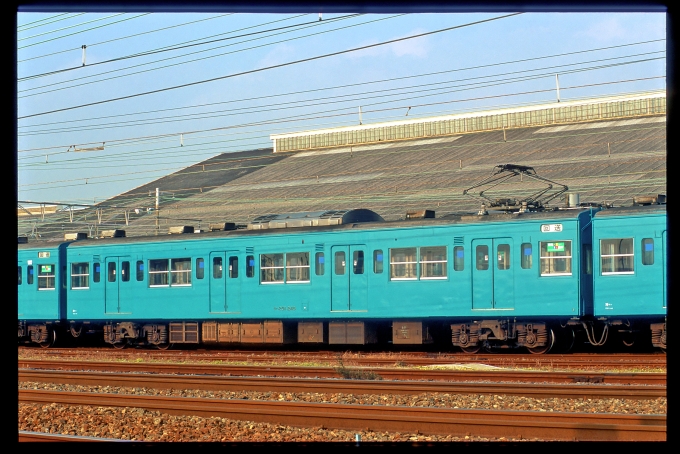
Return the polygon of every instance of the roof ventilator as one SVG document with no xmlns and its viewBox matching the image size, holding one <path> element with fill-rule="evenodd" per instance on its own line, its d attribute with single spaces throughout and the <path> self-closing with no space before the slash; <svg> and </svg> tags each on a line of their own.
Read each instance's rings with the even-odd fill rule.
<svg viewBox="0 0 680 454">
<path fill-rule="evenodd" d="M 75 233 L 67 233 L 63 236 L 65 241 L 70 241 L 83 240 L 88 238 L 88 234 L 84 232 L 79 232 Z"/>
<path fill-rule="evenodd" d="M 638 196 L 633 198 L 633 205 L 647 205 L 666 204 L 666 195 L 659 194 L 655 196 Z"/>
<path fill-rule="evenodd" d="M 192 226 L 172 226 L 174 227 L 170 227 L 168 233 L 171 234 L 177 234 L 194 233 L 194 227 Z"/>
<path fill-rule="evenodd" d="M 100 232 L 99 237 L 102 238 L 116 238 L 125 237 L 126 235 L 125 230 L 117 229 L 114 229 L 110 230 L 104 230 Z"/>
<path fill-rule="evenodd" d="M 209 226 L 209 230 L 212 231 L 220 231 L 225 230 L 223 231 L 232 230 L 236 230 L 237 228 L 236 224 L 227 222 L 225 223 L 210 223 Z"/>
</svg>

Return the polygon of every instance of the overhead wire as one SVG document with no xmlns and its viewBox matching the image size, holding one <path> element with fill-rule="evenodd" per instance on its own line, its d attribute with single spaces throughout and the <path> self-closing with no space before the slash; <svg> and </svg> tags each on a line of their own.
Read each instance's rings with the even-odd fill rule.
<svg viewBox="0 0 680 454">
<path fill-rule="evenodd" d="M 124 96 L 117 97 L 89 103 L 21 116 L 18 119 L 28 118 L 60 112 L 107 103 L 149 95 L 206 83 L 225 79 L 269 70 L 321 59 L 393 43 L 421 37 L 453 30 L 511 17 L 518 15 L 523 13 L 514 13 L 510 14 L 472 22 L 429 32 L 421 33 L 378 43 L 315 56 L 302 59 L 241 72 L 168 87 Z"/>
<path fill-rule="evenodd" d="M 261 113 L 272 111 L 295 108 L 296 109 L 318 105 L 352 102 L 359 100 L 363 102 L 370 99 L 392 96 L 397 96 L 396 91 L 413 90 L 408 93 L 421 93 L 427 91 L 438 91 L 425 96 L 434 96 L 445 93 L 446 85 L 457 87 L 475 85 L 482 82 L 467 83 L 460 85 L 451 85 L 462 80 L 461 79 L 449 81 L 399 87 L 333 96 L 325 96 L 323 101 L 319 101 L 308 104 L 302 104 L 311 100 L 301 100 L 271 104 L 262 106 L 246 107 L 172 116 L 167 116 L 141 120 L 132 120 L 91 125 L 74 125 L 67 128 L 54 128 L 21 133 L 18 136 L 29 136 L 60 132 L 78 131 L 78 132 L 102 129 L 125 127 L 131 124 L 138 126 L 157 124 L 166 124 L 170 122 L 202 120 L 227 116 Z M 464 81 L 470 81 L 540 71 L 550 70 L 598 62 L 603 62 L 625 58 L 653 55 L 664 51 L 645 53 L 580 62 L 489 75 L 465 78 Z M 639 63 L 661 59 L 666 57 L 653 58 L 570 70 L 562 69 L 560 73 L 565 74 Z M 554 74 L 554 72 L 514 78 L 500 79 L 507 83 L 545 77 Z M 436 88 L 423 89 L 431 86 L 440 86 Z"/>
<path fill-rule="evenodd" d="M 100 21 L 119 16 L 126 13 L 119 13 L 113 15 L 95 19 L 83 23 L 71 25 L 62 28 L 40 33 L 39 34 L 21 38 L 17 38 L 17 41 L 21 41 L 38 37 L 72 28 L 77 27 L 91 23 Z"/>
<path fill-rule="evenodd" d="M 139 15 L 127 18 L 124 18 L 120 20 L 106 24 L 98 26 L 61 36 L 38 42 L 17 47 L 18 50 L 53 41 L 70 36 L 101 28 L 105 27 L 130 20 L 145 16 L 152 13 L 144 13 Z"/>
<path fill-rule="evenodd" d="M 87 13 L 77 13 L 65 18 L 60 16 L 68 15 L 72 13 L 62 13 L 56 15 L 34 21 L 32 22 L 28 22 L 22 25 L 18 25 L 17 28 L 18 33 L 34 28 L 69 19 L 82 15 Z M 44 22 L 46 21 L 51 21 L 49 22 Z"/>
<path fill-rule="evenodd" d="M 35 96 L 97 83 L 145 73 L 187 64 L 236 53 L 255 49 L 331 32 L 368 24 L 375 22 L 386 20 L 405 15 L 401 14 L 367 21 L 362 23 L 291 38 L 281 40 L 218 54 L 206 56 L 189 60 L 152 68 L 91 81 L 85 82 L 26 95 L 18 96 L 19 99 Z M 57 85 L 61 85 L 75 81 L 123 71 L 129 69 L 150 65 L 161 62 L 185 57 L 190 55 L 199 54 L 207 52 L 224 47 L 229 47 L 278 35 L 327 24 L 337 21 L 359 16 L 358 14 L 329 20 L 324 24 L 317 21 L 312 22 L 305 26 L 301 26 L 296 30 L 283 31 L 267 36 L 244 40 L 239 42 L 191 52 L 180 55 L 117 69 L 64 81 L 39 86 L 22 90 L 18 90 L 18 93 L 28 92 Z"/>
<path fill-rule="evenodd" d="M 148 34 L 166 30 L 196 23 L 215 19 L 232 15 L 236 13 L 228 13 L 197 20 L 178 24 L 148 31 L 102 41 L 88 44 L 89 47 L 93 47 L 99 45 L 122 40 L 130 38 Z M 33 57 L 26 58 L 22 60 L 16 62 L 20 63 L 28 61 L 47 57 L 76 50 L 80 50 L 80 48 L 70 48 L 59 51 Z"/>
<path fill-rule="evenodd" d="M 319 21 L 314 21 L 301 24 L 289 25 L 272 29 L 257 31 L 240 35 L 232 36 L 204 41 L 189 43 L 180 45 L 168 46 L 136 53 L 88 64 L 88 68 L 119 61 L 153 55 L 159 53 L 175 51 L 191 47 L 200 46 L 222 41 L 240 38 L 265 33 L 299 27 L 306 25 L 311 25 L 316 26 L 321 25 Z M 74 67 L 18 78 L 18 82 L 24 81 L 79 69 L 83 69 L 83 65 Z M 362 14 L 353 14 L 334 18 L 325 21 L 324 25 L 332 22 L 360 16 Z M 35 88 L 44 88 L 45 86 Z"/>
</svg>

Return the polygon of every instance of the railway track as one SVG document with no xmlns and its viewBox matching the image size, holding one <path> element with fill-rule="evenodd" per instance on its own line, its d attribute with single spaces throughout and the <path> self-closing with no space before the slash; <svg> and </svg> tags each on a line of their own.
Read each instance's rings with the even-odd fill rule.
<svg viewBox="0 0 680 454">
<path fill-rule="evenodd" d="M 504 354 L 455 354 L 447 353 L 441 354 L 425 353 L 353 354 L 349 355 L 336 352 L 312 352 L 250 351 L 221 351 L 191 350 L 166 351 L 134 349 L 124 350 L 102 349 L 55 349 L 43 350 L 34 348 L 20 347 L 19 351 L 47 357 L 57 357 L 63 359 L 80 359 L 87 357 L 104 355 L 108 358 L 133 359 L 150 359 L 158 361 L 175 361 L 179 360 L 252 362 L 273 364 L 289 361 L 327 363 L 336 363 L 340 360 L 349 364 L 360 366 L 424 366 L 438 364 L 460 364 L 481 363 L 496 366 L 580 368 L 666 368 L 666 354 L 580 354 L 558 355 Z"/>
<path fill-rule="evenodd" d="M 167 397 L 29 390 L 19 389 L 19 403 L 55 403 L 60 404 L 142 408 L 177 415 L 216 416 L 225 418 L 282 424 L 306 427 L 331 427 L 341 429 L 365 429 L 396 432 L 401 431 L 429 434 L 456 434 L 462 436 L 471 434 L 484 437 L 505 437 L 553 440 L 606 441 L 666 441 L 666 415 L 628 415 L 515 411 L 467 410 L 452 409 L 339 404 L 210 399 L 181 397 Z"/>
<path fill-rule="evenodd" d="M 367 368 L 351 367 L 336 368 L 330 367 L 264 366 L 241 366 L 206 364 L 157 363 L 149 362 L 144 363 L 107 361 L 84 361 L 18 360 L 19 369 L 75 370 L 88 371 L 107 371 L 164 374 L 248 376 L 327 378 L 340 378 L 345 377 L 368 378 L 372 377 L 390 380 L 470 381 L 572 383 L 630 384 L 666 385 L 666 373 L 623 373 L 609 372 L 605 373 L 537 371 L 522 371 L 502 369 L 481 370 L 449 369 Z"/>
<path fill-rule="evenodd" d="M 510 395 L 540 398 L 607 398 L 630 399 L 654 399 L 666 396 L 666 386 L 594 385 L 516 383 L 418 382 L 288 378 L 242 378 L 238 377 L 181 375 L 143 375 L 126 373 L 41 371 L 19 369 L 19 381 L 76 385 L 118 386 L 123 387 L 142 387 L 154 389 L 191 389 L 217 391 L 302 392 L 323 393 L 374 394 L 413 394 L 430 393 Z"/>
</svg>

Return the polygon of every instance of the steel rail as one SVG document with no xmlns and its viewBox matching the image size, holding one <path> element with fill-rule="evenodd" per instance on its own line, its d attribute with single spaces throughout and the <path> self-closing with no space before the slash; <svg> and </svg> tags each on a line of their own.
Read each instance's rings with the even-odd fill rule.
<svg viewBox="0 0 680 454">
<path fill-rule="evenodd" d="M 130 440 L 124 440 L 112 438 L 94 437 L 58 434 L 24 431 L 20 430 L 18 434 L 18 441 L 21 442 L 130 442 Z"/>
<path fill-rule="evenodd" d="M 547 382 L 552 383 L 585 383 L 666 385 L 666 373 L 598 373 L 576 372 L 521 371 L 504 369 L 486 370 L 462 370 L 440 369 L 362 368 L 305 367 L 287 366 L 241 366 L 206 364 L 150 363 L 119 362 L 115 361 L 66 361 L 18 360 L 18 368 L 23 369 L 76 370 L 186 374 L 287 377 L 340 378 L 343 372 L 365 373 L 369 372 L 379 375 L 382 379 L 399 380 L 471 381 Z"/>
<path fill-rule="evenodd" d="M 509 395 L 541 398 L 606 398 L 629 399 L 656 399 L 667 395 L 666 386 L 592 385 L 518 384 L 440 382 L 415 382 L 290 378 L 249 378 L 197 375 L 145 375 L 125 373 L 41 371 L 19 369 L 19 381 L 79 385 L 92 385 L 134 387 L 143 387 L 155 389 L 188 389 L 222 391 L 297 392 L 368 394 L 391 394 L 410 395 L 426 393 L 473 394 Z"/>
<path fill-rule="evenodd" d="M 25 390 L 19 390 L 19 403 L 30 403 L 143 408 L 168 414 L 214 417 L 306 427 L 320 427 L 354 430 L 358 429 L 395 432 L 416 432 L 426 434 L 449 434 L 459 436 L 471 435 L 494 438 L 502 437 L 555 440 L 604 441 L 666 441 L 666 415 L 626 415 L 604 414 L 442 409 L 434 408 L 312 403 L 158 397 L 114 394 L 102 394 Z"/>
<path fill-rule="evenodd" d="M 512 354 L 421 354 L 405 353 L 389 358 L 373 358 L 368 355 L 348 358 L 328 352 L 296 352 L 248 351 L 221 351 L 213 352 L 180 350 L 180 351 L 81 349 L 60 349 L 40 350 L 23 348 L 45 356 L 57 355 L 62 358 L 66 357 L 77 358 L 91 354 L 104 354 L 109 357 L 134 357 L 170 360 L 181 358 L 205 361 L 232 360 L 267 362 L 286 361 L 324 361 L 337 363 L 339 359 L 357 365 L 392 365 L 399 363 L 406 365 L 423 365 L 461 363 L 476 363 L 483 362 L 489 365 L 497 365 L 571 367 L 651 367 L 666 366 L 666 355 L 655 354 L 641 355 L 618 354 L 572 355 L 547 355 L 543 356 Z"/>
</svg>

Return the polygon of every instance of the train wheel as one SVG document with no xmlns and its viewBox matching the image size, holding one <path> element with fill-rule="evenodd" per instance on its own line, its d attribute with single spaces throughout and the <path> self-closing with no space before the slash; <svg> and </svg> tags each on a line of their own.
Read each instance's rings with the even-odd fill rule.
<svg viewBox="0 0 680 454">
<path fill-rule="evenodd" d="M 635 343 L 636 339 L 636 335 L 632 333 L 622 333 L 621 335 L 621 339 L 624 346 L 628 347 L 632 347 Z"/>
<path fill-rule="evenodd" d="M 174 344 L 168 343 L 164 343 L 160 344 L 155 344 L 155 347 L 159 350 L 166 350 L 171 349 Z"/>
<path fill-rule="evenodd" d="M 479 345 L 473 345 L 475 346 L 461 347 L 463 346 L 460 347 L 463 352 L 469 354 L 475 354 L 479 352 L 481 348 L 481 346 Z"/>
<path fill-rule="evenodd" d="M 53 346 L 56 341 L 56 332 L 53 330 L 49 330 L 47 340 L 43 341 L 45 342 L 40 342 L 39 344 L 41 348 L 48 348 Z"/>
<path fill-rule="evenodd" d="M 566 353 L 570 352 L 574 345 L 576 336 L 574 330 L 569 328 L 561 329 L 555 342 L 554 347 L 550 350 L 559 353 Z"/>
<path fill-rule="evenodd" d="M 124 341 L 120 341 L 122 342 L 119 342 L 111 344 L 114 348 L 123 350 L 127 345 L 128 344 Z"/>
<path fill-rule="evenodd" d="M 538 347 L 531 348 L 527 347 L 528 351 L 533 354 L 545 354 L 551 350 L 555 343 L 555 337 L 553 329 L 549 329 L 547 333 L 548 337 L 547 340 L 546 345 Z"/>
</svg>

